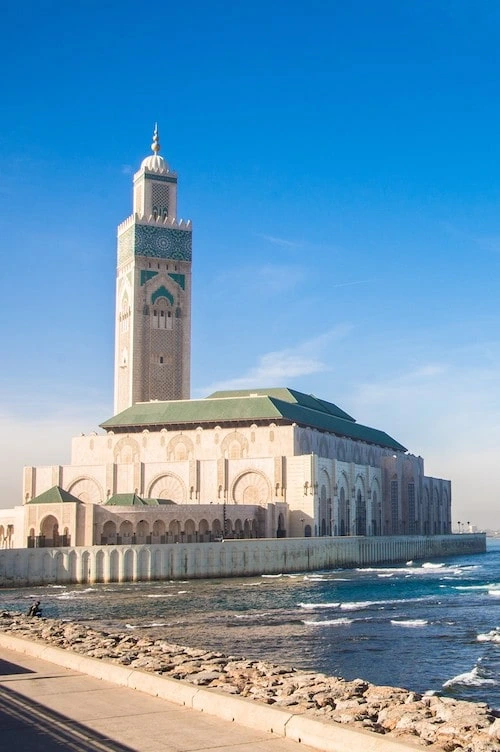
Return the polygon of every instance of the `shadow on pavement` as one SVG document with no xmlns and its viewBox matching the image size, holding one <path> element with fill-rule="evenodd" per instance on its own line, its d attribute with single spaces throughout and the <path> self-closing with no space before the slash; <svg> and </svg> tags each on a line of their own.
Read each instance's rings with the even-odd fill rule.
<svg viewBox="0 0 500 752">
<path fill-rule="evenodd" d="M 17 750 L 21 752 L 47 752 L 47 750 L 72 750 L 76 752 L 135 752 L 132 748 L 109 739 L 75 721 L 70 720 L 64 716 L 43 706 L 32 699 L 27 700 L 24 696 L 10 689 L 0 686 L 0 723 L 2 748 Z M 18 670 L 10 673 L 33 673 L 5 661 L 0 661 L 0 665 L 5 664 Z"/>
</svg>

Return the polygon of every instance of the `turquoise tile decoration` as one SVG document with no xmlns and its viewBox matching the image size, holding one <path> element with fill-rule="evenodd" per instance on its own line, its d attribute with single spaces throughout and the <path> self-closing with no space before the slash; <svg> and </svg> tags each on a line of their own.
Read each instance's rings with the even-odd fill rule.
<svg viewBox="0 0 500 752">
<path fill-rule="evenodd" d="M 174 273 L 169 273 L 169 277 L 175 282 L 184 290 L 185 288 L 185 276 L 184 274 Z"/>
<path fill-rule="evenodd" d="M 134 227 L 132 226 L 118 238 L 118 265 L 120 266 L 133 258 L 134 250 Z"/>
<path fill-rule="evenodd" d="M 192 233 L 188 230 L 181 230 L 174 228 L 159 227 L 144 225 L 135 225 L 135 255 L 163 259 L 169 259 L 190 262 L 192 257 Z"/>
<path fill-rule="evenodd" d="M 172 294 L 167 290 L 165 286 L 161 285 L 151 296 L 151 303 L 154 304 L 158 298 L 163 297 L 169 300 L 172 305 L 174 304 L 174 298 Z"/>
<path fill-rule="evenodd" d="M 142 286 L 150 279 L 158 275 L 158 271 L 148 270 L 141 270 L 140 277 L 140 285 Z"/>
</svg>

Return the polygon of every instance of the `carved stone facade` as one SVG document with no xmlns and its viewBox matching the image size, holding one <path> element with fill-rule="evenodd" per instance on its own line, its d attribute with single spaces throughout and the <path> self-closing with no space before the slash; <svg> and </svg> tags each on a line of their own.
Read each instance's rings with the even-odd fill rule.
<svg viewBox="0 0 500 752">
<path fill-rule="evenodd" d="M 191 223 L 176 219 L 177 197 L 177 177 L 160 155 L 157 130 L 152 145 L 154 156 L 146 158 L 134 178 L 134 199 L 133 214 L 118 227 L 118 253 L 116 293 L 115 358 L 115 413 L 120 412 L 134 403 L 151 400 L 188 399 L 190 390 L 191 284 L 192 232 Z"/>
<path fill-rule="evenodd" d="M 94 545 L 131 543 L 207 542 L 222 537 L 288 537 L 438 535 L 451 533 L 451 489 L 449 481 L 425 477 L 423 459 L 409 454 L 404 446 L 380 430 L 361 425 L 338 406 L 288 388 L 215 393 L 205 400 L 190 400 L 191 258 L 191 223 L 177 220 L 177 176 L 159 154 L 158 133 L 155 129 L 151 156 L 144 159 L 134 178 L 133 214 L 118 227 L 115 374 L 115 416 L 101 425 L 105 433 L 73 438 L 71 461 L 68 465 L 24 468 L 23 506 L 0 514 L 0 546 L 69 545 Z"/>
</svg>

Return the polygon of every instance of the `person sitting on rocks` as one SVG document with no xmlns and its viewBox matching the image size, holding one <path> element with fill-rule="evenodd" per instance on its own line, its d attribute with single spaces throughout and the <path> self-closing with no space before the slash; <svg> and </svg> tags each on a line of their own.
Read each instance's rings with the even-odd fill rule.
<svg viewBox="0 0 500 752">
<path fill-rule="evenodd" d="M 30 607 L 27 613 L 27 616 L 31 618 L 32 617 L 39 617 L 42 615 L 42 611 L 40 607 L 40 601 L 35 601 Z"/>
</svg>

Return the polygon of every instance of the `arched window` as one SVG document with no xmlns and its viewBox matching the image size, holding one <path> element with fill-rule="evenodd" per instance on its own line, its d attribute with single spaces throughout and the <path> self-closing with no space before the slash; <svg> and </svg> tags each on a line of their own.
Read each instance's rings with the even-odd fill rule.
<svg viewBox="0 0 500 752">
<path fill-rule="evenodd" d="M 415 534 L 416 530 L 416 519 L 415 496 L 415 485 L 414 480 L 408 483 L 407 493 L 408 491 L 408 529 L 410 534 Z"/>
<path fill-rule="evenodd" d="M 398 486 L 398 481 L 395 475 L 390 484 L 391 517 L 392 533 L 396 535 L 399 531 L 399 506 L 398 499 L 399 495 Z"/>
<path fill-rule="evenodd" d="M 152 312 L 151 321 L 151 327 L 155 329 L 169 330 L 173 330 L 173 318 L 171 306 L 164 298 L 160 298 L 157 302 Z"/>
</svg>

